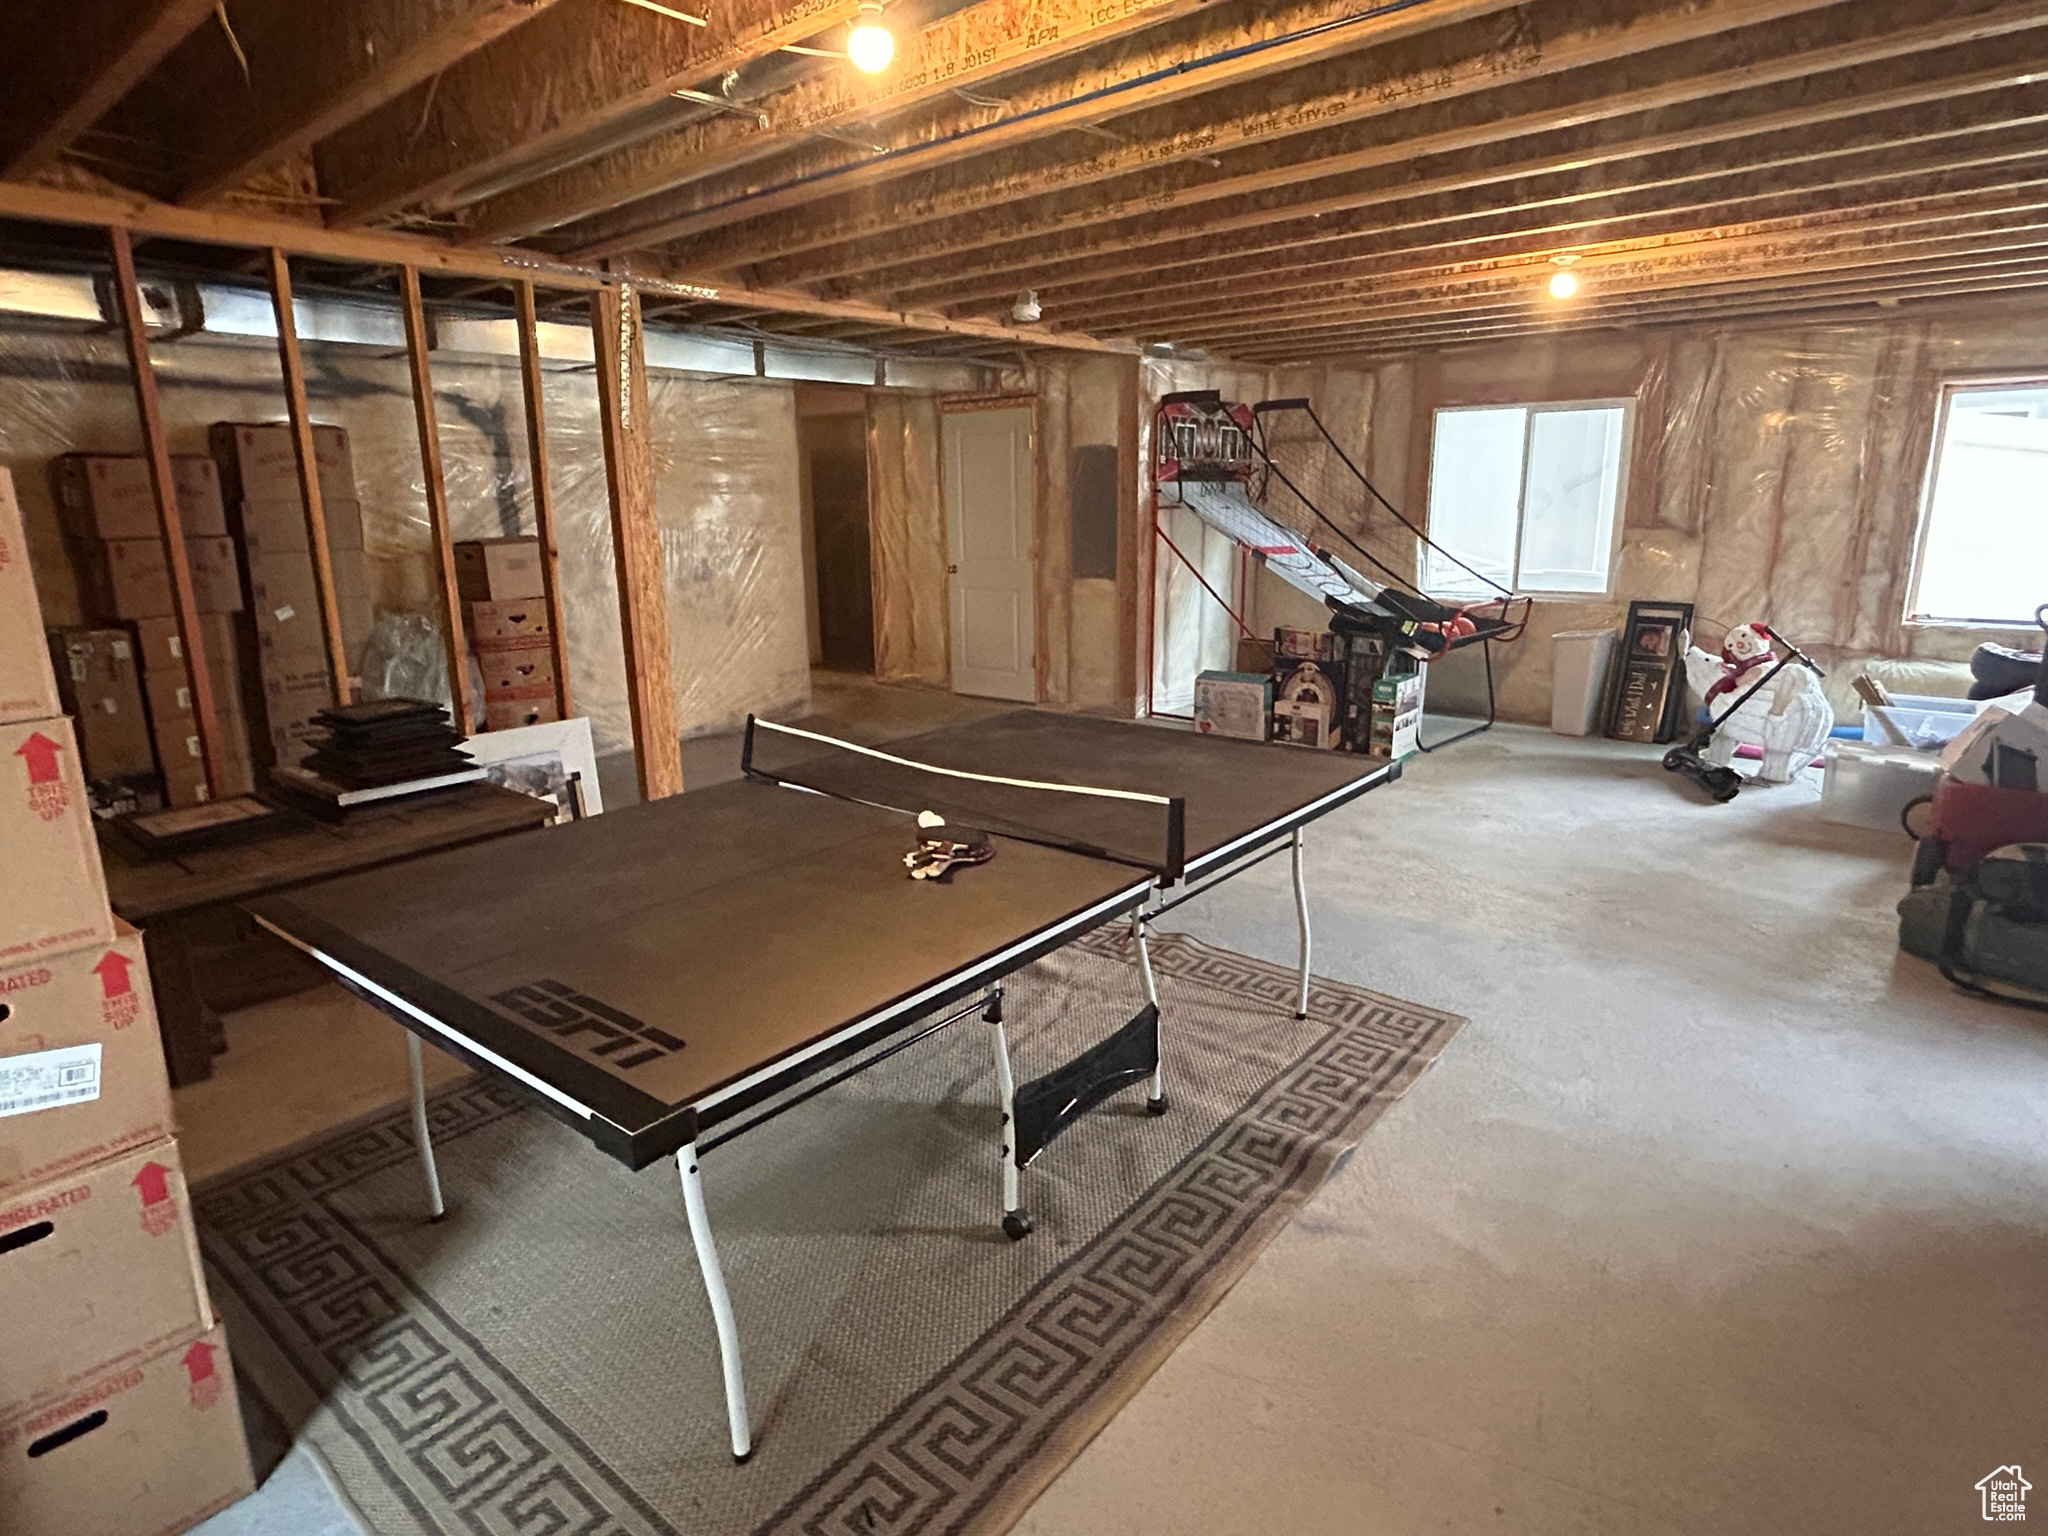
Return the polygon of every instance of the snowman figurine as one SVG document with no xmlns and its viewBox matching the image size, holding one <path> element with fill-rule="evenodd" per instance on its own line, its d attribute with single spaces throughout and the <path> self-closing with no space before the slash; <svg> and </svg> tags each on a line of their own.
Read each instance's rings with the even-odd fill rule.
<svg viewBox="0 0 2048 1536">
<path fill-rule="evenodd" d="M 1689 643 L 1685 655 L 1687 675 L 1693 689 L 1703 695 L 1709 715 L 1721 723 L 1703 757 L 1715 766 L 1732 767 L 1738 748 L 1746 744 L 1761 749 L 1764 761 L 1755 779 L 1764 783 L 1788 783 L 1810 764 L 1834 728 L 1835 715 L 1813 670 L 1795 663 L 1770 676 L 1778 661 L 1767 626 L 1751 623 L 1730 630 L 1718 658 Z M 1731 706 L 1768 676 L 1769 683 L 1730 714 Z"/>
</svg>

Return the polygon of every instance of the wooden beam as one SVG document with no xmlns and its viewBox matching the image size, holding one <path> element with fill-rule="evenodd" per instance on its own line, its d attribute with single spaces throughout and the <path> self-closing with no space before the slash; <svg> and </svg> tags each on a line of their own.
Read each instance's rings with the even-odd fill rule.
<svg viewBox="0 0 2048 1536">
<path fill-rule="evenodd" d="M 629 286 L 597 293 L 591 302 L 596 364 L 629 703 L 641 796 L 649 801 L 683 792 L 683 781 L 669 639 L 666 572 L 655 502 L 651 433 L 637 292 Z"/>
<path fill-rule="evenodd" d="M 442 619 L 456 727 L 466 735 L 473 729 L 473 698 L 468 671 L 462 605 L 456 582 L 451 525 L 429 355 L 430 347 L 418 270 L 408 265 L 401 270 L 401 296 L 413 403 L 435 559 L 435 602 Z"/>
<path fill-rule="evenodd" d="M 1618 158 L 1586 172 L 1553 164 L 1530 175 L 1489 184 L 1497 189 L 1480 201 L 1458 188 L 1430 186 L 1400 197 L 1392 214 L 1380 210 L 1389 189 L 1377 187 L 1356 210 L 1274 221 L 1236 234 L 1187 238 L 1097 259 L 1077 258 L 1054 269 L 1026 268 L 1053 316 L 1070 283 L 1094 285 L 1141 272 L 1149 282 L 1169 281 L 1182 266 L 1212 270 L 1228 265 L 1247 271 L 1296 267 L 1321 253 L 1340 254 L 1339 242 L 1430 224 L 1453 226 L 1517 212 L 1590 206 L 1635 193 L 1669 200 L 1673 190 L 1705 184 L 1739 185 L 1760 196 L 1791 186 L 1811 188 L 1838 185 L 1857 177 L 1903 176 L 2037 153 L 2044 147 L 2038 125 L 2048 120 L 2048 85 L 2039 84 L 1967 99 L 1866 121 L 1827 137 L 1801 127 L 1751 137 L 1736 156 L 1719 143 Z M 916 302 L 992 306 L 1013 290 L 1019 271 L 919 285 Z"/>
<path fill-rule="evenodd" d="M 1501 313 L 1550 312 L 1564 317 L 1596 303 L 1604 312 L 1675 305 L 1726 290 L 1748 293 L 1760 287 L 1788 296 L 1809 285 L 1865 281 L 1875 285 L 1905 270 L 1994 264 L 2048 248 L 2048 221 L 1960 233 L 1878 249 L 1838 248 L 1827 243 L 1792 240 L 1753 252 L 1705 252 L 1675 261 L 1618 262 L 1585 270 L 1580 298 L 1565 306 L 1547 296 L 1548 265 L 1484 285 L 1446 284 L 1394 293 L 1380 301 L 1242 318 L 1230 317 L 1174 333 L 1175 342 L 1229 352 L 1238 346 L 1376 324 L 1424 323 L 1453 314 L 1461 320 Z"/>
<path fill-rule="evenodd" d="M 473 239 L 504 240 L 527 236 L 666 191 L 684 182 L 763 159 L 805 141 L 968 88 L 1016 70 L 1056 60 L 1205 7 L 1207 0 L 1126 0 L 1111 6 L 1096 0 L 981 0 L 903 38 L 897 63 L 880 76 L 864 77 L 846 68 L 829 68 L 747 106 L 766 118 L 721 113 L 580 163 L 494 197 L 472 211 L 468 224 Z"/>
<path fill-rule="evenodd" d="M 60 22 L 47 7 L 14 0 L 0 11 L 0 55 L 13 60 L 4 110 L 0 110 L 0 179 L 22 180 L 46 169 L 170 53 L 183 38 L 214 12 L 215 0 L 66 0 Z"/>
<path fill-rule="evenodd" d="M 206 638 L 197 604 L 139 292 L 129 231 L 118 227 L 109 231 L 115 296 L 128 353 L 136 405 L 169 575 L 174 609 L 186 661 L 195 719 L 211 798 L 220 799 L 229 794 L 228 763 L 233 754 L 219 719 L 206 648 Z"/>
<path fill-rule="evenodd" d="M 1768 24 L 1696 35 L 1715 15 L 1711 8 L 1679 13 L 1663 28 L 1592 33 L 1583 66 L 1508 80 L 1479 94 L 1422 95 L 1392 110 L 1337 127 L 1314 129 L 1193 160 L 1183 159 L 1016 204 L 997 228 L 1004 242 L 1033 240 L 1032 250 L 1062 252 L 1049 238 L 1086 228 L 1095 241 L 1159 232 L 1178 217 L 1207 226 L 1220 215 L 1248 214 L 1251 194 L 1266 194 L 1265 208 L 1284 208 L 1293 198 L 1282 189 L 1549 133 L 1555 137 L 1603 122 L 1739 92 L 1755 101 L 1761 87 L 1794 82 L 1986 38 L 2048 27 L 2040 6 L 2020 0 L 1980 0 L 1928 20 L 1922 0 L 1883 0 Z M 751 267 L 755 280 L 771 284 L 808 283 L 989 246 L 993 228 L 987 211 L 954 213 L 929 204 L 933 214 L 891 239 L 830 244 Z M 1948 72 L 1994 67 L 2003 56 L 1981 49 Z M 958 193 L 964 204 L 980 194 L 970 185 Z M 1784 97 L 1785 109 L 1801 106 L 1799 97 Z"/>
<path fill-rule="evenodd" d="M 1651 316 L 1612 318 L 1589 315 L 1572 321 L 1542 320 L 1503 321 L 1456 330 L 1448 327 L 1335 336 L 1324 341 L 1258 348 L 1232 360 L 1244 366 L 1284 366 L 1342 357 L 1382 357 L 1608 331 L 1632 333 L 1703 327 L 1755 330 L 1850 317 L 1842 312 L 1854 311 L 1873 321 L 1951 310 L 1950 300 L 2022 299 L 2048 288 L 2048 266 L 2029 271 L 1953 278 L 1932 277 L 1875 290 L 1858 290 L 1840 295 L 1810 295 L 1795 303 L 1676 309 Z M 2034 316 L 2048 311 L 2048 303 L 2032 306 Z"/>
<path fill-rule="evenodd" d="M 135 235 L 262 250 L 273 245 L 294 255 L 369 266 L 412 267 L 432 275 L 473 278 L 503 284 L 532 279 L 547 288 L 586 294 L 614 284 L 618 280 L 593 267 L 569 264 L 527 251 L 481 249 L 403 233 L 334 230 L 283 219 L 236 212 L 185 208 L 141 196 L 78 192 L 46 186 L 0 181 L 0 216 L 38 223 L 98 229 L 124 226 Z M 764 291 L 719 282 L 680 267 L 658 274 L 637 275 L 634 282 L 647 292 L 689 301 L 751 307 L 772 313 L 827 314 L 907 331 L 976 336 L 1018 345 L 1023 337 L 1014 327 L 941 315 Z M 1029 344 L 1056 349 L 1123 353 L 1132 350 L 1127 343 L 1105 343 L 1083 334 L 1033 331 Z"/>
<path fill-rule="evenodd" d="M 526 28 L 493 43 L 325 141 L 315 153 L 324 193 L 337 203 L 335 222 L 352 227 L 388 218 L 413 206 L 439 212 L 465 186 L 482 183 L 589 142 L 683 89 L 706 86 L 726 72 L 854 17 L 858 0 L 731 0 L 707 8 L 712 25 L 702 29 L 618 0 L 561 0 Z"/>
<path fill-rule="evenodd" d="M 1762 240 L 1794 234 L 1845 234 L 1908 230 L 1969 219 L 1986 219 L 2030 213 L 2048 205 L 2048 181 L 2029 187 L 1997 187 L 1984 194 L 1886 200 L 1829 210 L 1805 210 L 1737 222 L 1705 219 L 1680 209 L 1634 233 L 1622 234 L 1617 226 L 1601 226 L 1594 231 L 1547 231 L 1444 246 L 1427 244 L 1270 277 L 1260 284 L 1256 302 L 1282 308 L 1341 295 L 1356 281 L 1371 290 L 1370 278 L 1400 280 L 1421 275 L 1484 276 L 1572 252 L 1581 262 L 1605 256 L 1644 255 L 1685 248 L 1702 241 Z M 1241 288 L 1190 285 L 1165 291 L 1152 303 L 1141 298 L 1104 303 L 1089 316 L 1090 327 L 1110 332 L 1159 326 L 1213 315 L 1222 301 L 1245 302 Z"/>
<path fill-rule="evenodd" d="M 911 172 L 1009 183 L 1011 165 L 1028 165 L 1045 178 L 1046 191 L 1097 158 L 1076 153 L 1070 133 L 1256 80 L 1248 90 L 1284 114 L 1297 77 L 1349 78 L 1355 92 L 1366 75 L 1340 57 L 1400 38 L 1432 57 L 1454 47 L 1439 38 L 1486 36 L 1498 55 L 1517 31 L 1521 11 L 1500 0 L 1442 0 L 1426 6 L 1378 4 L 1335 17 L 1325 0 L 1290 0 L 1274 6 L 1218 8 L 1217 14 L 1163 27 L 1098 64 L 1026 78 L 995 107 L 963 116 L 955 106 L 929 124 L 914 121 L 883 134 L 863 171 L 842 165 L 798 182 L 811 200 L 827 190 L 859 199 L 852 207 L 861 234 L 884 233 L 920 219 L 921 180 L 879 200 L 871 194 L 874 181 Z M 579 255 L 649 247 L 704 231 L 707 208 L 687 189 L 678 195 L 632 205 L 576 234 Z M 811 209 L 781 216 L 775 227 L 781 235 L 814 244 L 857 236 Z M 719 271 L 762 253 L 752 238 L 736 243 L 722 230 L 704 240 L 699 265 Z M 717 209 L 718 223 L 774 212 L 786 175 L 747 195 L 743 205 Z M 1196 100 L 1185 109 L 1201 123 L 1173 153 L 1205 153 L 1216 130 L 1208 104 Z M 1813 4 L 1822 0 L 1738 0 L 1742 3 Z M 1102 130 L 1105 144 L 1125 139 L 1122 128 Z M 901 201 L 905 217 L 894 221 L 881 213 Z M 1622 0 L 1572 0 L 1579 4 L 1616 5 Z M 1047 148 L 1031 141 L 1058 139 Z"/>
<path fill-rule="evenodd" d="M 538 536 L 543 562 L 544 592 L 550 615 L 551 644 L 559 714 L 566 720 L 574 715 L 570 677 L 566 614 L 561 587 L 559 533 L 552 490 L 545 420 L 544 383 L 538 339 L 535 291 L 531 282 L 520 282 L 514 290 L 529 461 Z"/>
<path fill-rule="evenodd" d="M 1504 209 L 1471 219 L 1450 218 L 1390 228 L 1386 236 L 1347 237 L 1310 255 L 1279 252 L 1161 271 L 1152 290 L 1162 308 L 1194 299 L 1204 306 L 1233 302 L 1250 287 L 1296 288 L 1339 277 L 1356 264 L 1382 258 L 1453 260 L 1462 255 L 1555 253 L 1620 242 L 1683 236 L 1706 226 L 1764 227 L 1788 221 L 1858 216 L 1888 209 L 1966 205 L 1983 198 L 2033 198 L 2047 183 L 2047 149 L 2031 157 L 1970 155 L 1903 173 L 1843 174 L 1839 166 L 1804 170 L 1764 187 L 1740 173 L 1694 185 L 1689 200 L 1673 203 L 1661 187 L 1567 206 L 1561 218 L 1552 206 Z M 1145 298 L 1133 299 L 1126 282 L 1110 279 L 1075 284 L 1051 294 L 1059 311 L 1083 326 L 1142 318 Z"/>
<path fill-rule="evenodd" d="M 312 430 L 303 363 L 296 323 L 292 280 L 287 255 L 273 246 L 266 252 L 270 287 L 278 334 L 278 347 L 320 612 L 322 630 L 337 702 L 345 705 L 354 701 L 353 677 L 342 631 L 324 505 L 324 498 Z"/>
<path fill-rule="evenodd" d="M 325 0 L 310 4 L 238 1 L 229 8 L 234 38 L 217 26 L 197 31 L 122 107 L 116 117 L 131 138 L 151 142 L 175 171 L 178 201 L 208 204 L 447 68 L 487 42 L 546 10 L 556 0 Z"/>
<path fill-rule="evenodd" d="M 1502 205 L 1523 206 L 1554 191 L 1580 197 L 1655 180 L 1667 186 L 1726 172 L 1731 163 L 1753 168 L 1793 165 L 1866 151 L 1887 151 L 1902 159 L 1916 144 L 2035 121 L 2048 106 L 2048 90 L 2034 83 L 2048 66 L 2048 50 L 2039 65 L 1991 65 L 1959 79 L 1941 76 L 1877 90 L 1860 71 L 1721 97 L 1685 108 L 1496 145 L 1405 167 L 1339 177 L 1308 200 L 1258 197 L 1200 224 L 1178 217 L 1166 229 L 1144 220 L 1129 234 L 1106 230 L 1093 249 L 1124 268 L 1177 242 L 1224 250 L 1323 242 L 1347 233 L 1387 228 L 1381 205 L 1395 204 L 1402 219 L 1414 209 L 1473 210 Z M 921 302 L 993 302 L 1036 273 L 1041 294 L 1058 283 L 1037 240 L 1020 249 L 997 247 L 984 255 L 867 275 L 860 284 L 884 284 L 880 291 Z"/>
<path fill-rule="evenodd" d="M 887 195 L 851 199 L 713 233 L 691 247 L 692 259 L 708 269 L 726 270 L 809 252 L 828 269 L 858 260 L 857 248 L 918 239 L 924 224 L 976 215 L 1178 162 L 1202 164 L 1213 173 L 1223 153 L 1424 104 L 1475 95 L 1507 81 L 1526 80 L 1819 6 L 1826 0 L 1540 0 L 1497 16 L 1449 17 L 1419 35 L 1366 39 L 1382 45 L 1298 68 L 1279 80 L 1241 84 L 1228 72 L 1213 80 L 1199 72 L 1165 105 L 1138 112 L 1124 105 L 1085 152 L 1068 137 L 1030 143 L 994 159 L 985 154 L 894 185 Z M 1436 7 L 1424 7 L 1401 19 L 1410 21 L 1437 17 Z M 788 269 L 811 275 L 812 269 L 792 259 Z"/>
<path fill-rule="evenodd" d="M 1248 352 L 1316 346 L 1336 338 L 1364 334 L 1422 337 L 1470 333 L 1498 328 L 1535 327 L 1563 331 L 1598 325 L 1639 325 L 1727 313 L 1780 313 L 1811 306 L 1818 300 L 1861 303 L 1932 286 L 1945 286 L 1959 281 L 1994 284 L 2048 265 L 2048 242 L 2037 242 L 2002 255 L 1953 254 L 1872 264 L 1855 272 L 1760 271 L 1748 277 L 1647 291 L 1640 289 L 1604 293 L 1562 306 L 1535 289 L 1518 301 L 1389 317 L 1377 322 L 1371 317 L 1297 329 L 1278 328 L 1245 345 Z"/>
</svg>

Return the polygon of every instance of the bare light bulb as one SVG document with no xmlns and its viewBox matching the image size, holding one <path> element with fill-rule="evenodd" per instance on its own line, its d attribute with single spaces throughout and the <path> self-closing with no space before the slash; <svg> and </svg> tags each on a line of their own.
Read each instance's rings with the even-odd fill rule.
<svg viewBox="0 0 2048 1536">
<path fill-rule="evenodd" d="M 857 70 L 867 74 L 878 74 L 887 68 L 894 58 L 895 42 L 893 35 L 881 20 L 881 5 L 870 0 L 862 5 L 860 18 L 849 31 L 847 46 L 848 57 Z"/>
<path fill-rule="evenodd" d="M 1569 300 L 1578 293 L 1580 285 L 1576 276 L 1568 270 L 1560 270 L 1549 281 L 1549 291 L 1554 298 L 1560 300 Z"/>
</svg>

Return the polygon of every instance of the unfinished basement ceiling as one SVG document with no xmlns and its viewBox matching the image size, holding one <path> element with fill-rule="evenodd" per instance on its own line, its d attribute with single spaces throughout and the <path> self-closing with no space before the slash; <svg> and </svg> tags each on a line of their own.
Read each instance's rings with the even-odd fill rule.
<svg viewBox="0 0 2048 1536">
<path fill-rule="evenodd" d="M 0 24 L 14 76 L 0 105 L 0 164 L 7 179 L 360 229 L 393 228 L 765 296 L 759 306 L 676 302 L 673 317 L 868 344 L 905 340 L 904 311 L 1013 329 L 1018 343 L 1170 344 L 1254 363 L 1436 347 L 1543 331 L 1947 307 L 2048 286 L 2048 0 L 1386 0 L 1377 4 L 1298 0 L 897 0 L 897 62 L 872 79 L 813 51 L 843 48 L 854 0 L 363 0 L 13 0 Z M 987 354 L 990 335 L 926 336 L 921 351 Z M 1022 292 L 1036 292 L 1043 320 L 1011 319 Z M 1569 301 L 1549 293 L 1562 264 L 1580 285 Z"/>
</svg>

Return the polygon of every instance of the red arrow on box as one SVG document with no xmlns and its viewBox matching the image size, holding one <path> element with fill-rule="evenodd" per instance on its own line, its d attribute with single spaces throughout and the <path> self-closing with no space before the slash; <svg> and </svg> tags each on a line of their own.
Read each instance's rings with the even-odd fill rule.
<svg viewBox="0 0 2048 1536">
<path fill-rule="evenodd" d="M 59 743 L 38 732 L 30 735 L 16 751 L 16 755 L 23 758 L 26 764 L 31 785 L 54 783 L 60 780 L 59 755 L 62 749 Z"/>
<path fill-rule="evenodd" d="M 118 952 L 110 951 L 92 968 L 102 981 L 104 997 L 111 998 L 127 995 L 132 991 L 130 973 L 133 962 Z"/>
<path fill-rule="evenodd" d="M 215 1373 L 215 1347 L 203 1339 L 194 1343 L 182 1357 L 182 1362 L 187 1371 L 191 1384 L 196 1385 L 213 1377 Z"/>
<path fill-rule="evenodd" d="M 152 1161 L 141 1168 L 131 1183 L 139 1190 L 143 1206 L 148 1207 L 164 1203 L 169 1200 L 168 1180 L 169 1170 L 159 1163 Z"/>
</svg>

